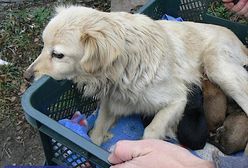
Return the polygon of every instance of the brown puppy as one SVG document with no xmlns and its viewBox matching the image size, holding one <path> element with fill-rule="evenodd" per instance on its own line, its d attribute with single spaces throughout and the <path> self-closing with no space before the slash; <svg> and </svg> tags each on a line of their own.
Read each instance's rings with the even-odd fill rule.
<svg viewBox="0 0 248 168">
<path fill-rule="evenodd" d="M 248 118 L 243 111 L 242 113 L 239 112 L 234 112 L 234 113 L 229 114 L 225 121 L 222 127 L 221 127 L 217 129 L 217 133 L 215 136 L 211 137 L 211 142 L 220 149 L 223 153 L 227 154 L 231 154 L 245 149 L 248 141 Z"/>
<path fill-rule="evenodd" d="M 212 83 L 209 80 L 205 79 L 207 80 L 203 80 L 203 98 L 204 96 L 203 103 L 204 111 L 208 126 L 209 132 L 215 132 L 217 128 L 218 128 L 222 125 L 224 121 L 226 116 L 227 106 L 227 99 L 225 95 L 221 89 L 217 86 Z"/>
</svg>

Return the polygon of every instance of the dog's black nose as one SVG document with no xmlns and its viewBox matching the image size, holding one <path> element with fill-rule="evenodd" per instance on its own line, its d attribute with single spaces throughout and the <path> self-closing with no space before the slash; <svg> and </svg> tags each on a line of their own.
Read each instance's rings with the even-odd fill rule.
<svg viewBox="0 0 248 168">
<path fill-rule="evenodd" d="M 24 76 L 25 80 L 29 81 L 27 82 L 32 82 L 34 79 L 34 72 L 31 70 L 27 70 L 24 72 Z"/>
</svg>

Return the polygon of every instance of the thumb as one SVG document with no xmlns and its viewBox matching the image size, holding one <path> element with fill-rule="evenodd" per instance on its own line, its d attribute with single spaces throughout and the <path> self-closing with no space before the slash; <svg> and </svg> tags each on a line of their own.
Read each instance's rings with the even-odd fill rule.
<svg viewBox="0 0 248 168">
<path fill-rule="evenodd" d="M 225 3 L 229 3 L 234 1 L 233 0 L 221 0 Z"/>
<path fill-rule="evenodd" d="M 108 159 L 110 163 L 115 164 L 119 164 L 133 159 L 134 158 L 141 156 L 143 156 L 151 152 L 152 150 L 147 143 L 146 140 L 135 141 L 131 141 L 126 140 L 122 141 L 117 142 L 115 147 L 113 151 L 110 155 Z"/>
<path fill-rule="evenodd" d="M 235 12 L 239 12 L 242 8 L 243 9 L 247 2 L 247 0 L 239 0 L 237 4 L 232 7 L 234 8 L 230 9 Z"/>
<path fill-rule="evenodd" d="M 228 9 L 232 9 L 234 7 L 234 3 L 230 2 L 232 3 L 224 3 L 224 6 Z"/>
</svg>

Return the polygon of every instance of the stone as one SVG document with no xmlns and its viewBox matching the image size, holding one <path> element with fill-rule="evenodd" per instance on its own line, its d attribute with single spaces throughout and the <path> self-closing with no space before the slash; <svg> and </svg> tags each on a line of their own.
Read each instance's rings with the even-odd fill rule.
<svg viewBox="0 0 248 168">
<path fill-rule="evenodd" d="M 133 9 L 138 8 L 136 7 L 141 6 L 145 4 L 148 0 L 111 0 L 111 11 L 115 12 L 118 11 L 122 11 L 129 12 Z"/>
</svg>

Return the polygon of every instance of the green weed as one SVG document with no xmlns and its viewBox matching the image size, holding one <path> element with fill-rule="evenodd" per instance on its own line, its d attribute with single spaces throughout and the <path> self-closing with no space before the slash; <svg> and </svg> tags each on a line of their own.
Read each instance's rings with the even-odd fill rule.
<svg viewBox="0 0 248 168">
<path fill-rule="evenodd" d="M 248 19 L 241 16 L 236 15 L 236 14 L 229 11 L 224 5 L 222 1 L 218 0 L 214 1 L 210 4 L 210 5 L 207 12 L 210 14 L 215 16 L 218 17 L 236 22 L 243 24 L 247 24 L 248 26 Z"/>
</svg>

